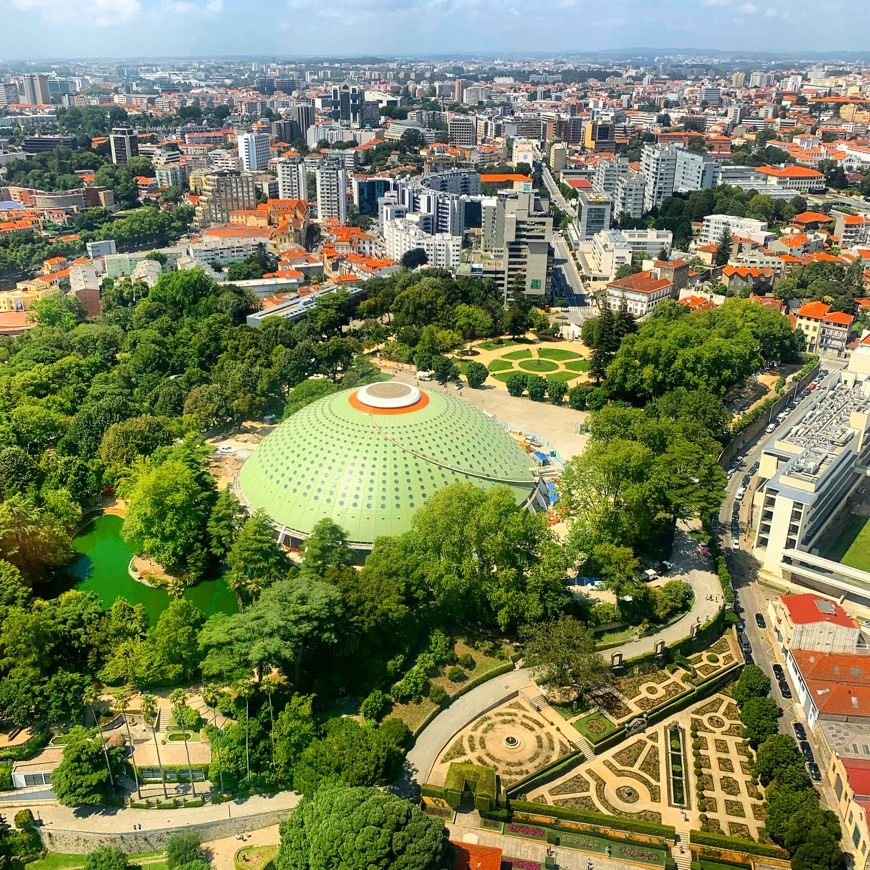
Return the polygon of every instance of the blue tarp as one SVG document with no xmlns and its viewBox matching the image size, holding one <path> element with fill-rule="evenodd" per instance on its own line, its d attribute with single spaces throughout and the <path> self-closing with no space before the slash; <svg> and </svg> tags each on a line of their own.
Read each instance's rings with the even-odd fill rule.
<svg viewBox="0 0 870 870">
<path fill-rule="evenodd" d="M 549 464 L 549 459 L 546 453 L 539 450 L 535 450 L 532 455 L 539 464 L 544 465 Z"/>
<path fill-rule="evenodd" d="M 549 501 L 551 505 L 555 504 L 558 500 L 558 495 L 555 483 L 550 480 L 547 485 L 549 497 Z"/>
</svg>

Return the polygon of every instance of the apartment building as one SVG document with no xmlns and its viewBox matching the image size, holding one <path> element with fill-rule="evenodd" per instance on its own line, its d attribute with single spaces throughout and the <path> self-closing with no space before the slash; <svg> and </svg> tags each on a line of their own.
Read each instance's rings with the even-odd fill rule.
<svg viewBox="0 0 870 870">
<path fill-rule="evenodd" d="M 845 355 L 851 327 L 855 320 L 854 316 L 841 312 L 831 311 L 831 307 L 823 302 L 817 301 L 804 304 L 796 312 L 796 328 L 803 332 L 806 338 L 806 350 L 811 353 L 816 353 L 827 356 L 841 357 Z"/>
<path fill-rule="evenodd" d="M 848 248 L 870 243 L 870 215 L 854 215 L 837 212 L 833 212 L 835 219 L 835 235 L 840 239 L 841 247 Z"/>
<path fill-rule="evenodd" d="M 118 164 L 125 163 L 132 157 L 138 156 L 139 152 L 138 141 L 138 136 L 134 129 L 129 127 L 116 127 L 112 129 L 109 139 L 113 163 Z"/>
<path fill-rule="evenodd" d="M 420 227 L 419 223 L 406 217 L 393 219 L 386 222 L 384 228 L 384 243 L 387 257 L 396 262 L 401 261 L 402 256 L 410 250 L 422 249 L 427 255 L 427 263 L 432 266 L 448 269 L 455 269 L 460 263 L 462 247 L 462 237 L 446 233 L 429 233 Z"/>
<path fill-rule="evenodd" d="M 600 195 L 615 195 L 619 180 L 629 175 L 631 170 L 627 159 L 618 157 L 608 160 L 603 158 L 599 161 L 592 179 L 593 190 Z"/>
<path fill-rule="evenodd" d="M 270 153 L 270 134 L 265 132 L 250 132 L 239 134 L 237 138 L 238 151 L 241 169 L 247 172 L 263 172 L 268 168 Z"/>
<path fill-rule="evenodd" d="M 317 202 L 318 220 L 322 222 L 327 218 L 336 218 L 341 223 L 346 223 L 347 217 L 347 172 L 342 162 L 327 157 L 316 171 Z"/>
<path fill-rule="evenodd" d="M 646 144 L 643 149 L 641 161 L 641 171 L 646 180 L 644 207 L 645 212 L 660 206 L 664 199 L 671 196 L 674 192 L 687 192 L 712 188 L 717 183 L 718 171 L 716 162 L 707 156 L 690 151 L 678 144 Z"/>
<path fill-rule="evenodd" d="M 718 244 L 723 234 L 727 232 L 732 236 L 748 237 L 761 242 L 765 241 L 767 237 L 774 237 L 773 233 L 768 233 L 768 226 L 766 222 L 754 219 L 729 215 L 714 214 L 705 216 L 699 239 L 699 245 Z"/>
<path fill-rule="evenodd" d="M 620 177 L 617 181 L 614 196 L 614 214 L 617 217 L 624 214 L 635 220 L 643 216 L 646 187 L 646 177 L 641 173 L 633 173 Z"/>
<path fill-rule="evenodd" d="M 257 192 L 253 177 L 235 170 L 222 170 L 204 174 L 196 173 L 191 175 L 191 188 L 199 197 L 194 219 L 197 226 L 204 227 L 216 223 L 229 223 L 231 211 L 242 209 L 254 209 L 257 204 Z"/>
<path fill-rule="evenodd" d="M 298 156 L 279 158 L 276 164 L 280 199 L 308 200 L 308 190 L 307 169 L 302 158 Z"/>
<path fill-rule="evenodd" d="M 449 142 L 460 147 L 474 147 L 477 143 L 477 127 L 476 118 L 473 116 L 453 114 L 448 122 L 448 138 Z"/>
</svg>

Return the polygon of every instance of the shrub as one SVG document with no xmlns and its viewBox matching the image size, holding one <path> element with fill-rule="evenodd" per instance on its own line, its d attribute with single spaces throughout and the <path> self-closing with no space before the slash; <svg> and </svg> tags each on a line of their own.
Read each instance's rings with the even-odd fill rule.
<svg viewBox="0 0 870 870">
<path fill-rule="evenodd" d="M 384 692 L 378 689 L 374 689 L 362 702 L 360 710 L 361 714 L 366 721 L 372 721 L 377 722 L 384 714 L 388 703 L 388 699 Z"/>
<path fill-rule="evenodd" d="M 694 830 L 690 831 L 690 840 L 691 844 L 706 845 L 725 850 L 741 852 L 766 857 L 783 857 L 786 853 L 778 847 L 715 833 L 709 833 Z"/>
<path fill-rule="evenodd" d="M 441 685 L 433 684 L 430 688 L 428 697 L 430 701 L 438 705 L 444 702 L 447 697 L 447 692 Z"/>
<path fill-rule="evenodd" d="M 168 870 L 175 870 L 182 865 L 192 862 L 205 860 L 205 853 L 202 849 L 199 834 L 192 832 L 183 832 L 172 836 L 168 841 L 166 853 L 166 862 Z"/>
<path fill-rule="evenodd" d="M 29 808 L 20 810 L 15 814 L 14 819 L 15 827 L 19 830 L 23 830 L 30 827 L 34 824 L 35 819 L 32 811 Z"/>
<path fill-rule="evenodd" d="M 466 653 L 458 658 L 458 664 L 462 667 L 468 670 L 473 670 L 475 666 L 475 661 L 473 657 L 470 653 Z"/>
<path fill-rule="evenodd" d="M 8 764 L 0 764 L 0 791 L 9 790 L 13 789 L 12 776 L 12 765 Z"/>
<path fill-rule="evenodd" d="M 111 845 L 107 845 L 99 848 L 88 855 L 84 865 L 86 870 L 126 870 L 129 864 L 127 856 L 119 847 Z"/>
<path fill-rule="evenodd" d="M 466 678 L 465 670 L 457 665 L 450 668 L 447 673 L 448 679 L 454 682 L 463 682 Z"/>
</svg>

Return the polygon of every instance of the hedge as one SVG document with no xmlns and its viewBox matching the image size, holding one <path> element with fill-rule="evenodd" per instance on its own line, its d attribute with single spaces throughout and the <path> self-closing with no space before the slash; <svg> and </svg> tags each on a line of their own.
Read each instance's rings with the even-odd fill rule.
<svg viewBox="0 0 870 870">
<path fill-rule="evenodd" d="M 475 808 L 479 811 L 486 812 L 494 808 L 496 804 L 497 791 L 496 774 L 495 769 L 469 763 L 460 763 L 452 762 L 449 767 L 443 790 L 443 797 L 453 809 L 458 809 L 461 802 L 463 793 L 467 786 L 474 795 Z"/>
<path fill-rule="evenodd" d="M 676 699 L 671 703 L 652 711 L 647 717 L 648 725 L 654 724 L 698 701 L 708 696 L 733 680 L 743 667 L 743 663 L 738 661 L 723 671 L 695 687 L 691 692 Z"/>
<path fill-rule="evenodd" d="M 528 775 L 514 783 L 507 791 L 508 796 L 518 795 L 527 790 L 532 789 L 557 776 L 570 770 L 585 759 L 585 755 L 582 750 L 578 750 L 556 761 L 553 765 Z"/>
<path fill-rule="evenodd" d="M 690 830 L 690 843 L 710 846 L 724 850 L 738 852 L 766 857 L 788 859 L 787 851 L 779 847 L 715 833 L 708 833 L 696 830 Z"/>
<path fill-rule="evenodd" d="M 627 832 L 644 834 L 670 840 L 674 839 L 676 830 L 674 827 L 640 820 L 626 818 L 556 806 L 541 804 L 519 800 L 509 800 L 510 812 L 521 812 L 535 815 L 548 816 L 567 821 L 572 821 L 599 827 L 610 828 Z"/>
</svg>

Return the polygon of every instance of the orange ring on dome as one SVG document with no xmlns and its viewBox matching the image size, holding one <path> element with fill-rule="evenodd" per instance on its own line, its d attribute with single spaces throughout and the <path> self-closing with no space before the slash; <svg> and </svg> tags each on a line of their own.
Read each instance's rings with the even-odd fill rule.
<svg viewBox="0 0 870 870">
<path fill-rule="evenodd" d="M 368 414 L 387 415 L 397 415 L 409 413 L 425 408 L 429 403 L 429 398 L 425 391 L 420 390 L 420 397 L 416 402 L 402 407 L 392 408 L 379 408 L 364 403 L 357 397 L 358 389 L 348 397 L 349 404 L 355 409 Z"/>
</svg>

